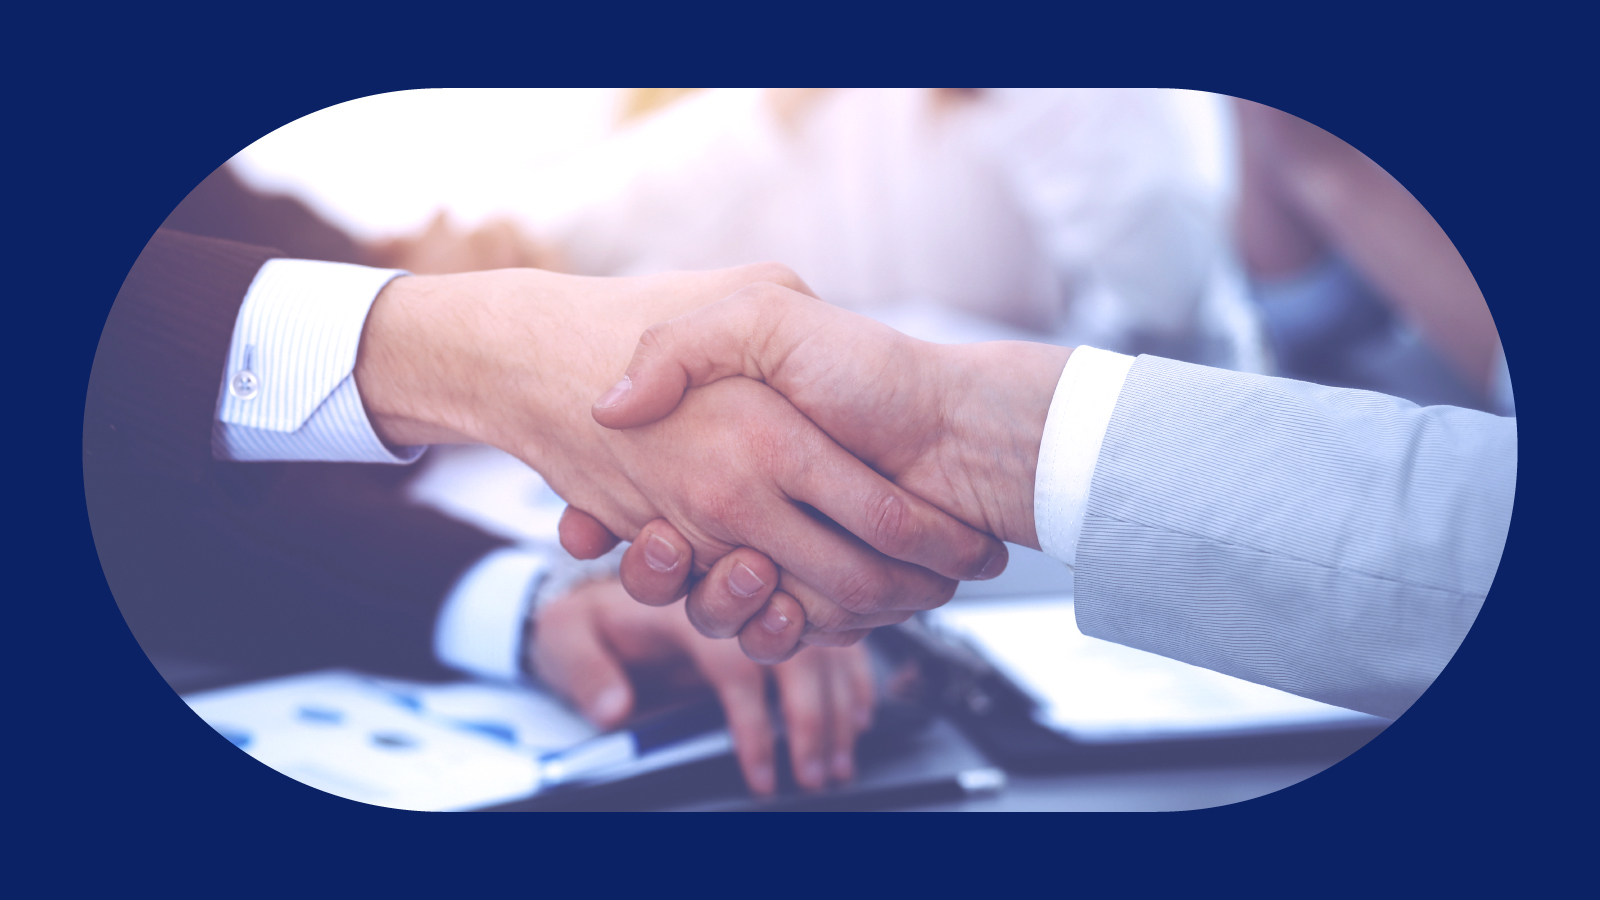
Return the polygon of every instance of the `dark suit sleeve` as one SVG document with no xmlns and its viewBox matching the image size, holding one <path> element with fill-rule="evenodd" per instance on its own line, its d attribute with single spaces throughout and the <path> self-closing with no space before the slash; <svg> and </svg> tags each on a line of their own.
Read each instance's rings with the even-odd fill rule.
<svg viewBox="0 0 1600 900">
<path fill-rule="evenodd" d="M 157 233 L 133 267 L 107 319 L 91 375 L 84 420 L 85 489 L 92 528 L 108 582 L 135 635 L 149 653 L 220 662 L 242 672 L 287 671 L 325 665 L 345 665 L 405 674 L 439 674 L 431 649 L 433 624 L 448 589 L 467 567 L 503 542 L 469 526 L 405 502 L 400 486 L 408 471 L 391 467 L 311 463 L 229 463 L 211 458 L 211 429 L 234 319 L 256 271 L 275 251 L 164 230 Z"/>
</svg>

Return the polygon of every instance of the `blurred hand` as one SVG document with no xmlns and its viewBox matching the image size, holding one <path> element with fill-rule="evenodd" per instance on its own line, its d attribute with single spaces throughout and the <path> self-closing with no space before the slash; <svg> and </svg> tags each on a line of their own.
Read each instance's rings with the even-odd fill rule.
<svg viewBox="0 0 1600 900">
<path fill-rule="evenodd" d="M 637 688 L 627 673 L 630 669 L 644 677 L 684 684 L 708 684 L 716 692 L 726 712 L 741 770 L 752 791 L 765 796 L 775 791 L 774 755 L 775 733 L 767 702 L 767 678 L 776 679 L 795 780 L 805 788 L 817 789 L 853 778 L 855 739 L 870 725 L 875 697 L 870 667 L 864 648 L 811 648 L 770 669 L 750 661 L 731 643 L 703 638 L 675 611 L 644 606 L 631 600 L 617 581 L 607 580 L 585 584 L 540 610 L 529 650 L 531 667 L 547 682 L 570 699 L 597 726 L 608 729 L 620 725 L 634 709 Z"/>
<path fill-rule="evenodd" d="M 948 600 L 956 578 L 974 578 L 994 566 L 1004 547 L 888 481 L 840 448 L 772 389 L 742 378 L 692 397 L 672 420 L 624 432 L 603 429 L 584 411 L 590 400 L 612 383 L 645 326 L 716 300 L 748 284 L 776 279 L 799 291 L 806 288 L 791 271 L 769 265 L 635 278 L 589 278 L 522 269 L 397 278 L 379 294 L 365 323 L 355 374 L 360 395 L 380 436 L 391 443 L 484 442 L 513 453 L 540 473 L 558 494 L 589 514 L 595 529 L 563 528 L 563 544 L 578 557 L 599 556 L 623 537 L 634 541 L 625 583 L 638 594 L 669 602 L 682 594 L 691 574 L 708 572 L 738 546 L 760 549 L 722 563 L 718 579 L 742 601 L 769 602 L 797 611 L 786 627 L 796 640 L 803 621 L 793 598 L 871 612 L 856 628 L 891 622 Z M 707 632 L 729 637 L 737 630 L 715 629 L 717 618 L 697 620 Z M 671 524 L 648 533 L 640 529 L 657 518 Z M 781 591 L 773 561 L 785 569 Z"/>
<path fill-rule="evenodd" d="M 781 286 L 756 284 L 742 289 L 725 300 L 651 327 L 643 335 L 621 385 L 594 404 L 594 420 L 610 428 L 658 427 L 677 417 L 666 415 L 681 403 L 686 408 L 705 387 L 728 377 L 760 379 L 777 390 L 846 449 L 908 491 L 927 500 L 974 529 L 1036 549 L 1032 491 L 1045 418 L 1070 348 L 1013 341 L 949 346 L 917 341 L 881 324 Z M 738 597 L 708 580 L 689 597 L 689 615 L 709 633 L 738 633 L 747 652 L 757 659 L 775 659 L 793 650 L 792 631 L 772 632 L 760 626 L 773 612 L 788 615 L 787 600 L 778 596 L 764 605 Z M 833 598 L 795 592 L 808 623 L 802 638 L 808 643 L 827 642 L 830 634 L 873 626 L 880 607 L 861 602 L 842 609 Z M 670 531 L 668 523 L 652 523 L 652 533 Z M 624 558 L 624 578 L 639 561 Z"/>
</svg>

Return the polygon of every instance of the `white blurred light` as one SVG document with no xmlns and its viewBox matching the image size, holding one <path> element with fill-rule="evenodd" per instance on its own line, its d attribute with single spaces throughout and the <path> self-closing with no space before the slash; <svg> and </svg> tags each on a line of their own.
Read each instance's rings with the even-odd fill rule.
<svg viewBox="0 0 1600 900">
<path fill-rule="evenodd" d="M 235 168 L 245 181 L 258 189 L 290 193 L 303 199 L 336 224 L 363 239 L 413 231 L 425 225 L 437 210 L 444 209 L 460 222 L 475 223 L 489 215 L 513 210 L 537 218 L 542 208 L 562 205 L 559 187 L 540 183 L 537 174 L 595 145 L 616 126 L 620 92 L 614 89 L 442 89 L 396 92 L 352 100 L 303 117 L 261 138 L 234 157 Z"/>
</svg>

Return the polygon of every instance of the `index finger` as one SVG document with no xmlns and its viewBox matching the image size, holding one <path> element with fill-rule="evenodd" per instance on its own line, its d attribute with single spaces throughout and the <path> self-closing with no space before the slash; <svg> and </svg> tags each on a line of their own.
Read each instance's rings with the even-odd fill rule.
<svg viewBox="0 0 1600 900">
<path fill-rule="evenodd" d="M 766 670 L 747 659 L 728 643 L 707 640 L 690 634 L 688 647 L 700 670 L 717 694 L 724 710 L 742 772 L 751 791 L 767 796 L 776 789 L 774 762 L 775 733 L 766 698 Z"/>
<path fill-rule="evenodd" d="M 789 496 L 811 506 L 885 556 L 922 567 L 956 580 L 985 580 L 998 576 L 1008 564 L 1008 552 L 1004 543 L 961 522 L 921 498 L 897 486 L 834 444 L 802 455 L 803 465 L 792 467 L 778 483 Z"/>
</svg>

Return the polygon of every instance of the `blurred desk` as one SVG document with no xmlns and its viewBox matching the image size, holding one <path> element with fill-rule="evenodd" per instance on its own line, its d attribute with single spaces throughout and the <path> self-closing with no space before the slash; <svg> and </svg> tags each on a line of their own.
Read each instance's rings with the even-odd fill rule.
<svg viewBox="0 0 1600 900">
<path fill-rule="evenodd" d="M 950 786 L 953 774 L 1003 767 L 968 736 L 974 734 L 988 746 L 986 734 L 961 730 L 945 712 L 930 719 L 926 708 L 908 720 L 919 727 L 881 729 L 877 741 L 865 740 L 859 751 L 857 784 L 822 795 L 800 794 L 790 783 L 777 804 L 757 803 L 745 790 L 733 757 L 718 757 L 564 795 L 541 794 L 495 807 L 502 811 L 623 810 L 730 811 L 770 808 L 899 809 L 922 811 L 1161 811 L 1199 809 L 1235 803 L 1274 792 L 1317 774 L 1360 746 L 1371 734 L 1305 734 L 1272 744 L 1215 742 L 1180 745 L 1082 746 L 1067 757 L 1034 766 L 1012 766 L 1000 791 L 959 800 L 906 799 L 933 795 L 900 789 L 942 782 Z M 963 584 L 951 605 L 971 606 L 1072 590 L 1071 573 L 1063 565 L 1037 552 L 1014 548 L 1009 570 L 993 582 Z M 259 678 L 270 673 L 244 673 L 156 658 L 152 659 L 171 685 L 182 693 Z M 884 706 L 879 721 L 893 721 L 893 709 Z M 788 769 L 780 748 L 779 771 Z"/>
<path fill-rule="evenodd" d="M 911 807 L 908 811 L 1043 812 L 1177 811 L 1222 806 L 1271 793 L 1315 775 L 1329 766 L 1328 760 L 1287 764 L 1133 772 L 1108 772 L 1047 776 L 1010 776 L 1007 788 L 995 796 Z"/>
<path fill-rule="evenodd" d="M 1047 775 L 1007 775 L 1007 785 L 996 794 L 959 800 L 890 807 L 904 811 L 961 812 L 1146 812 L 1203 809 L 1244 801 L 1285 788 L 1320 772 L 1337 760 L 1323 759 L 1248 765 L 1088 772 Z M 923 737 L 923 747 L 888 765 L 903 777 L 919 769 L 931 775 L 949 768 L 952 761 L 974 751 L 948 723 L 940 722 Z M 676 811 L 727 811 L 759 808 L 756 803 L 728 800 L 665 805 L 653 808 Z M 828 809 L 884 809 L 881 804 L 859 804 L 842 797 Z"/>
<path fill-rule="evenodd" d="M 1129 761 L 1134 768 L 1107 767 L 1043 774 L 1008 772 L 1005 786 L 997 793 L 960 800 L 887 804 L 869 792 L 886 785 L 906 785 L 996 765 L 950 721 L 940 718 L 904 739 L 884 746 L 862 748 L 858 785 L 814 800 L 819 808 L 843 810 L 904 809 L 910 811 L 1169 811 L 1208 808 L 1243 801 L 1279 790 L 1319 773 L 1349 751 L 1349 743 L 1330 742 L 1327 754 L 1317 754 L 1314 744 L 1301 758 L 1266 760 L 1244 765 L 1214 756 L 1206 762 L 1180 754 L 1164 760 Z M 724 756 L 566 797 L 539 796 L 498 807 L 504 811 L 585 810 L 739 811 L 763 808 L 746 794 L 734 759 Z M 183 674 L 163 662 L 169 677 Z M 789 785 L 789 806 L 798 796 Z"/>
<path fill-rule="evenodd" d="M 895 805 L 891 808 L 919 811 L 1171 811 L 1208 808 L 1240 802 L 1280 790 L 1319 773 L 1360 746 L 1373 735 L 1371 731 L 1349 730 L 1325 732 L 1313 731 L 1263 740 L 1221 740 L 1159 745 L 1096 746 L 1047 770 L 1007 771 L 1007 785 L 997 793 L 960 800 Z M 941 718 L 913 739 L 887 752 L 862 750 L 860 788 L 870 790 L 874 783 L 905 781 L 984 766 L 1002 767 L 948 720 Z M 1072 591 L 1072 573 L 1064 565 L 1036 551 L 1012 546 L 1012 560 L 1003 576 L 988 582 L 962 584 L 951 606 L 976 605 Z M 661 802 L 630 807 L 681 810 L 732 810 L 761 808 L 740 794 L 731 767 L 716 787 L 706 774 L 700 798 L 692 802 Z M 844 791 L 824 809 L 883 809 L 885 805 L 867 796 L 857 803 Z"/>
<path fill-rule="evenodd" d="M 1098 765 L 1092 769 L 1041 774 L 1008 773 L 1008 785 L 997 795 L 907 807 L 919 811 L 1163 811 L 1199 809 L 1236 803 L 1277 791 L 1306 779 L 1336 763 L 1366 739 L 1360 736 L 1330 734 L 1325 737 L 1308 735 L 1295 750 L 1278 759 L 1228 760 L 1226 754 L 1174 752 L 1168 759 L 1134 763 L 1125 768 Z M 1072 572 L 1065 565 L 1041 553 L 1012 545 L 1008 570 L 993 581 L 963 583 L 951 604 L 976 604 L 1019 597 L 1072 591 Z"/>
</svg>

